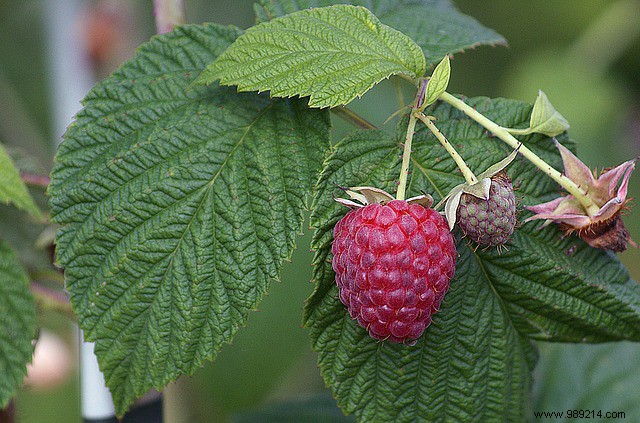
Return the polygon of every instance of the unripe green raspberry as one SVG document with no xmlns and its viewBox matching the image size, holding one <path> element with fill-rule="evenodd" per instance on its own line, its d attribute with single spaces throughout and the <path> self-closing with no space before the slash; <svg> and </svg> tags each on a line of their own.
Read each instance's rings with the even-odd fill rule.
<svg viewBox="0 0 640 423">
<path fill-rule="evenodd" d="M 505 172 L 500 172 L 491 178 L 491 184 L 489 196 L 487 200 L 466 193 L 461 196 L 457 214 L 457 221 L 462 232 L 476 243 L 483 246 L 499 246 L 505 244 L 509 239 L 514 230 L 517 218 L 516 201 L 511 180 Z"/>
</svg>

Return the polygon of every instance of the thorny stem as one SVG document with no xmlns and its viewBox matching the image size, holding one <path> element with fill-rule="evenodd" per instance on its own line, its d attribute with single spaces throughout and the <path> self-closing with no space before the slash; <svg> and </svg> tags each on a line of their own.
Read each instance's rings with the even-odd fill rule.
<svg viewBox="0 0 640 423">
<path fill-rule="evenodd" d="M 158 34 L 169 32 L 176 26 L 186 22 L 184 6 L 183 0 L 154 0 L 154 12 L 156 25 L 156 29 Z"/>
<path fill-rule="evenodd" d="M 348 122 L 359 128 L 364 129 L 378 129 L 375 125 L 371 123 L 361 116 L 356 113 L 352 110 L 346 107 L 342 106 L 331 108 L 331 112 Z"/>
<path fill-rule="evenodd" d="M 417 112 L 416 115 L 436 137 L 441 144 L 453 159 L 465 178 L 467 184 L 472 185 L 479 181 L 459 154 L 446 138 L 439 130 L 431 120 L 431 119 L 420 112 Z"/>
<path fill-rule="evenodd" d="M 504 128 L 495 123 L 461 100 L 446 92 L 440 96 L 440 99 L 461 111 L 481 125 L 514 149 L 519 148 L 519 153 L 564 188 L 567 192 L 575 197 L 585 209 L 589 216 L 593 216 L 599 209 L 599 208 L 578 185 L 548 164 L 525 146 L 523 145 Z"/>
</svg>

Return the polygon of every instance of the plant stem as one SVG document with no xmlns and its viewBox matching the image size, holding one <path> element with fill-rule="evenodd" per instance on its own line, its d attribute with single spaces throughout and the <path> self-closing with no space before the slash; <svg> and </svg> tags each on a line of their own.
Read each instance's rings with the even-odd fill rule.
<svg viewBox="0 0 640 423">
<path fill-rule="evenodd" d="M 548 164 L 525 146 L 523 145 L 504 128 L 495 123 L 461 100 L 446 92 L 440 96 L 440 99 L 466 114 L 469 117 L 481 125 L 510 146 L 515 149 L 519 147 L 519 153 L 564 188 L 567 192 L 575 197 L 581 204 L 589 216 L 593 216 L 599 209 L 599 208 L 586 193 L 578 185 Z"/>
<path fill-rule="evenodd" d="M 418 111 L 417 116 L 436 137 L 441 144 L 453 159 L 465 178 L 467 184 L 472 185 L 478 182 L 477 178 L 466 164 L 464 160 L 446 138 L 439 130 L 431 120 L 431 119 Z"/>
<path fill-rule="evenodd" d="M 154 12 L 156 25 L 156 29 L 158 34 L 169 32 L 176 26 L 186 22 L 184 6 L 183 0 L 154 0 Z"/>
<path fill-rule="evenodd" d="M 404 96 L 403 87 L 404 85 L 400 83 L 400 78 L 395 77 L 391 79 L 394 89 L 399 108 L 401 109 L 405 107 L 405 105 L 406 105 Z"/>
<path fill-rule="evenodd" d="M 417 118 L 415 114 L 415 109 L 412 110 L 409 116 L 409 120 L 406 134 L 402 156 L 402 162 L 398 188 L 396 194 L 396 199 L 401 200 L 405 199 L 407 180 L 408 176 L 412 141 L 414 134 Z"/>
<path fill-rule="evenodd" d="M 533 133 L 530 127 L 521 129 L 513 128 L 508 128 L 502 127 L 511 134 L 514 135 L 528 135 L 532 133 Z"/>
<path fill-rule="evenodd" d="M 338 116 L 349 123 L 353 124 L 355 126 L 364 129 L 378 129 L 375 125 L 371 123 L 361 116 L 356 113 L 352 110 L 344 106 L 339 106 L 331 109 L 331 112 Z"/>
<path fill-rule="evenodd" d="M 20 176 L 23 182 L 29 185 L 36 186 L 44 188 L 47 188 L 50 182 L 50 178 L 47 176 L 30 174 L 26 173 L 21 173 Z"/>
</svg>

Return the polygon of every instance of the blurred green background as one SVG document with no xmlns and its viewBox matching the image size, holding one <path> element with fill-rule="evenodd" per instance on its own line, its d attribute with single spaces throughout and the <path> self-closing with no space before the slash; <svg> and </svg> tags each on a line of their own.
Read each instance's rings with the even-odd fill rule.
<svg viewBox="0 0 640 423">
<path fill-rule="evenodd" d="M 532 102 L 541 88 L 571 124 L 570 136 L 578 141 L 579 154 L 590 167 L 611 167 L 640 153 L 640 3 L 635 0 L 608 1 L 546 0 L 531 2 L 457 0 L 459 9 L 502 34 L 509 42 L 509 47 L 480 47 L 455 56 L 449 91 L 474 96 L 508 97 Z M 334 422 L 337 418 L 320 377 L 306 332 L 300 325 L 304 299 L 312 292 L 308 230 L 304 232 L 291 264 L 287 264 L 281 282 L 274 285 L 257 312 L 250 315 L 247 328 L 241 330 L 232 345 L 225 346 L 215 362 L 167 387 L 167 422 L 249 421 L 247 410 L 293 398 L 299 404 L 316 407 L 315 415 Z M 23 169 L 46 175 L 51 166 L 55 143 L 58 139 L 52 118 L 56 103 L 52 97 L 46 26 L 50 11 L 43 0 L 0 0 L 0 138 Z M 627 421 L 640 421 L 640 403 L 634 393 L 640 385 L 640 346 L 628 343 L 594 346 L 572 345 L 541 345 L 541 362 L 536 371 L 535 397 L 531 409 L 549 411 L 576 408 L 626 412 Z M 154 34 L 151 0 L 102 0 L 84 1 L 74 29 L 87 47 L 96 78 L 100 80 L 134 52 L 134 47 Z M 75 368 L 63 383 L 47 388 L 25 387 L 17 398 L 18 422 L 79 421 L 78 377 Z M 253 24 L 252 0 L 230 1 L 185 0 L 189 21 L 234 24 L 244 28 Z M 0 226 L 4 237 L 15 246 L 30 271 L 47 264 L 48 251 L 31 252 L 33 243 L 44 228 L 24 221 L 22 225 L 8 224 L 21 215 L 0 205 Z M 398 108 L 392 84 L 384 82 L 352 106 L 366 118 L 379 125 Z M 47 313 L 40 319 L 74 351 L 76 341 L 72 324 L 55 314 Z M 640 251 L 632 249 L 620 255 L 635 279 L 640 281 Z M 633 238 L 640 241 L 640 212 L 636 211 L 624 218 Z M 630 197 L 640 197 L 640 171 L 632 176 Z M 337 139 L 346 126 L 337 123 L 334 133 Z M 34 192 L 44 202 L 42 190 Z"/>
</svg>

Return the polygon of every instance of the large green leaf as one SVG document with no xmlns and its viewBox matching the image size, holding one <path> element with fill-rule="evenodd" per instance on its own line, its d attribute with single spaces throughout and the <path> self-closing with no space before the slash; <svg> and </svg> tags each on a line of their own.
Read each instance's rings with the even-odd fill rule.
<svg viewBox="0 0 640 423">
<path fill-rule="evenodd" d="M 383 24 L 366 8 L 346 5 L 337 5 L 327 7 L 301 11 L 259 24 L 249 29 L 226 51 L 204 71 L 199 81 L 203 83 L 210 83 L 219 79 L 223 85 L 237 85 L 239 91 L 269 91 L 273 97 L 309 96 L 309 105 L 313 107 L 331 107 L 345 104 L 362 95 L 381 80 L 395 74 L 403 74 L 413 77 L 421 77 L 425 71 L 425 59 L 420 47 L 405 35 Z"/>
<path fill-rule="evenodd" d="M 0 409 L 4 408 L 21 385 L 26 374 L 26 364 L 31 361 L 33 349 L 32 342 L 36 335 L 36 321 L 35 302 L 29 289 L 28 277 L 13 252 L 6 243 L 0 241 Z"/>
<path fill-rule="evenodd" d="M 336 186 L 374 186 L 393 191 L 399 172 L 400 143 L 406 130 L 406 120 L 399 125 L 396 140 L 376 131 L 360 131 L 341 141 L 326 162 L 314 199 L 312 225 L 317 229 L 313 243 L 316 288 L 307 305 L 305 316 L 323 375 L 346 412 L 355 414 L 361 421 L 521 421 L 529 418 L 528 400 L 535 354 L 528 338 L 575 341 L 598 341 L 622 339 L 640 340 L 640 289 L 613 255 L 590 248 L 577 238 L 566 237 L 554 226 L 539 230 L 534 222 L 517 229 L 505 252 L 477 250 L 458 236 L 458 262 L 455 276 L 441 309 L 417 345 L 412 347 L 374 340 L 350 318 L 339 300 L 330 261 L 333 226 L 347 211 L 332 199 L 337 195 Z M 508 148 L 486 134 L 482 128 L 448 105 L 439 105 L 426 110 L 475 171 L 482 171 L 508 154 Z M 409 189 L 412 194 L 431 193 L 437 199 L 463 180 L 455 165 L 427 129 L 420 127 L 415 136 Z M 518 160 L 508 170 L 514 177 L 526 205 L 558 192 L 553 183 L 523 160 Z M 505 126 L 526 124 L 532 107 L 519 102 L 479 98 L 467 101 L 490 118 Z M 543 135 L 527 137 L 527 144 L 556 166 L 561 163 L 552 141 Z"/>
<path fill-rule="evenodd" d="M 2 144 L 0 144 L 0 202 L 7 204 L 12 203 L 18 208 L 26 211 L 35 217 L 40 218 L 42 217 L 41 213 L 20 177 L 20 175 L 11 158 L 7 153 Z"/>
<path fill-rule="evenodd" d="M 303 101 L 273 100 L 264 95 L 238 94 L 231 88 L 192 86 L 199 72 L 229 46 L 240 33 L 237 29 L 213 25 L 185 26 L 143 45 L 134 58 L 87 94 L 83 108 L 68 131 L 57 155 L 50 188 L 52 219 L 63 225 L 57 236 L 58 261 L 64 268 L 72 303 L 87 339 L 96 341 L 96 353 L 120 415 L 133 400 L 153 386 L 159 388 L 180 375 L 191 373 L 207 359 L 213 359 L 224 342 L 229 342 L 281 270 L 282 261 L 291 257 L 296 234 L 301 230 L 304 209 L 329 140 L 328 112 L 308 109 Z"/>
<path fill-rule="evenodd" d="M 506 40 L 496 32 L 482 25 L 472 17 L 460 13 L 449 0 L 357 0 L 351 1 L 329 0 L 262 0 L 254 6 L 258 20 L 263 21 L 311 7 L 320 7 L 345 3 L 367 7 L 385 24 L 400 31 L 416 42 L 423 50 L 428 65 L 437 63 L 446 55 L 462 51 L 480 45 L 487 45 L 506 44 Z"/>
</svg>

